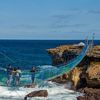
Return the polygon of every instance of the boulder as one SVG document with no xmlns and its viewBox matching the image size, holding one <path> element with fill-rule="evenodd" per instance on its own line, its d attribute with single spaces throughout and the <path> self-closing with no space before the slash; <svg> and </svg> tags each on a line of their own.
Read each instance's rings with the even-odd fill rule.
<svg viewBox="0 0 100 100">
<path fill-rule="evenodd" d="M 48 95 L 48 94 L 47 90 L 40 90 L 38 91 L 34 91 L 30 93 L 25 96 L 24 100 L 27 100 L 28 97 L 32 97 L 30 98 L 35 97 L 47 97 Z"/>
<path fill-rule="evenodd" d="M 81 92 L 85 94 L 84 97 L 82 96 L 77 97 L 77 100 L 100 100 L 100 89 L 87 88 L 87 87 L 83 89 L 80 89 L 79 92 Z"/>
<path fill-rule="evenodd" d="M 35 88 L 35 84 L 29 84 L 27 85 L 23 86 L 26 88 Z"/>
</svg>

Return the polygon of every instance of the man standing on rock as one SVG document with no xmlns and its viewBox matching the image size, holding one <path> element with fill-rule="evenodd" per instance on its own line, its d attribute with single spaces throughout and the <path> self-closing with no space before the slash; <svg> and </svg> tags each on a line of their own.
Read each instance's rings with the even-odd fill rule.
<svg viewBox="0 0 100 100">
<path fill-rule="evenodd" d="M 33 66 L 31 71 L 29 72 L 31 72 L 31 76 L 32 84 L 34 83 L 35 74 L 36 70 L 37 69 Z"/>
<path fill-rule="evenodd" d="M 7 82 L 6 80 L 7 86 L 9 86 L 12 80 L 12 73 L 13 69 L 11 65 L 9 64 L 7 67 L 6 72 L 7 70 Z"/>
</svg>

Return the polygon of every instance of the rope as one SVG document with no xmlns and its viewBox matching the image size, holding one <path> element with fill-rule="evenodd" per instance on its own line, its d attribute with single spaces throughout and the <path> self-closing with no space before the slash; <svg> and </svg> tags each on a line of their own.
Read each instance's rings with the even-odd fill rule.
<svg viewBox="0 0 100 100">
<path fill-rule="evenodd" d="M 12 97 L 12 92 L 15 92 L 19 97 L 23 98 L 24 94 L 18 93 L 17 89 L 19 88 L 15 87 L 14 91 L 9 91 L 9 95 L 10 93 Z M 0 54 L 4 56 L 6 58 L 13 63 L 15 63 L 15 61 L 10 58 L 10 57 L 5 54 L 1 52 L 0 53 Z M 6 69 L 1 67 L 0 66 L 0 70 L 6 71 Z M 27 93 L 28 93 L 27 89 L 26 92 Z M 3 93 L 4 93 L 4 92 L 3 91 Z"/>
<path fill-rule="evenodd" d="M 85 45 L 85 46 L 79 55 L 72 60 L 71 60 L 67 63 L 63 65 L 63 63 L 58 69 L 60 70 L 58 70 L 54 68 L 42 70 L 41 72 L 37 73 L 37 74 L 36 78 L 39 79 L 44 80 L 48 80 L 56 77 L 61 75 L 65 72 L 67 71 L 67 72 L 71 70 L 79 63 L 80 63 L 80 62 L 84 57 L 86 54 L 89 47 L 89 45 Z M 37 81 L 37 80 L 36 79 L 36 81 Z"/>
<path fill-rule="evenodd" d="M 15 61 L 10 58 L 10 57 L 5 54 L 1 52 L 0 53 L 0 54 L 4 56 L 6 58 L 13 63 L 15 63 Z"/>
</svg>

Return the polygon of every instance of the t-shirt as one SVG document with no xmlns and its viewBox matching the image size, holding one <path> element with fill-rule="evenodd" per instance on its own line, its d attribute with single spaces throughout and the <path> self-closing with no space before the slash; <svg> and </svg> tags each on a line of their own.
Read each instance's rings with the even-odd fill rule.
<svg viewBox="0 0 100 100">
<path fill-rule="evenodd" d="M 11 68 L 7 68 L 7 74 L 11 75 L 12 74 L 12 70 L 14 69 Z"/>
<path fill-rule="evenodd" d="M 29 71 L 31 72 L 32 77 L 35 77 L 35 71 L 37 70 L 33 70 Z"/>
<path fill-rule="evenodd" d="M 21 70 L 17 70 L 16 72 L 16 76 L 20 77 L 21 75 Z"/>
</svg>

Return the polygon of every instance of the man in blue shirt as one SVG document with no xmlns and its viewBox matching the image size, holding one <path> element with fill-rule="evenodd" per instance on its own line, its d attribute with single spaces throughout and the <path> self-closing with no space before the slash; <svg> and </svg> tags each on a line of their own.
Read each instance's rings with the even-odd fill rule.
<svg viewBox="0 0 100 100">
<path fill-rule="evenodd" d="M 34 83 L 35 74 L 36 70 L 37 69 L 33 66 L 31 71 L 29 72 L 31 72 L 31 76 L 32 84 Z"/>
<path fill-rule="evenodd" d="M 7 86 L 9 86 L 11 82 L 12 78 L 12 73 L 13 69 L 11 65 L 9 64 L 7 68 Z"/>
</svg>

